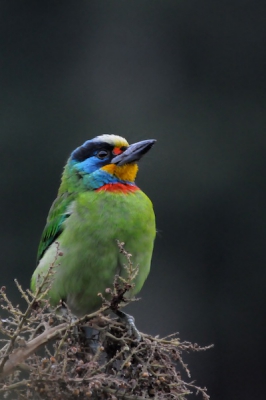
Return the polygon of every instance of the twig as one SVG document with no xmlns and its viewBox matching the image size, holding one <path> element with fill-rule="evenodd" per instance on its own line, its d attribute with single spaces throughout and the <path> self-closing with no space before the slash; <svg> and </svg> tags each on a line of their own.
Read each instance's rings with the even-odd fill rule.
<svg viewBox="0 0 266 400">
<path fill-rule="evenodd" d="M 46 330 L 41 334 L 32 340 L 26 343 L 25 347 L 16 349 L 13 353 L 9 354 L 5 360 L 2 370 L 0 374 L 0 379 L 8 375 L 13 372 L 16 367 L 27 359 L 30 355 L 38 350 L 42 346 L 58 336 L 61 332 L 66 330 L 68 326 L 65 322 L 64 324 L 59 325 Z"/>
</svg>

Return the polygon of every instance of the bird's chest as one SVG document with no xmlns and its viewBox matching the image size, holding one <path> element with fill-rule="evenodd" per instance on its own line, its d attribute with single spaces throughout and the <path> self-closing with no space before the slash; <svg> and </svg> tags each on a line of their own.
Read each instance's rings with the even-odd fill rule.
<svg viewBox="0 0 266 400">
<path fill-rule="evenodd" d="M 153 222 L 153 213 L 149 199 L 141 191 L 133 193 L 127 194 L 106 193 L 86 193 L 81 195 L 78 199 L 72 211 L 72 215 L 67 222 L 67 230 L 79 241 L 84 242 L 86 239 L 90 244 L 98 246 L 106 244 L 111 244 L 115 240 L 125 241 L 132 240 L 146 234 Z"/>
<path fill-rule="evenodd" d="M 134 292 L 139 291 L 149 272 L 155 229 L 154 213 L 150 201 L 143 192 L 137 194 L 121 195 L 112 195 L 108 193 L 94 193 L 82 194 L 77 200 L 70 211 L 72 215 L 66 220 L 64 229 L 59 241 L 63 255 L 60 259 L 60 265 L 56 277 L 59 289 L 57 291 L 61 298 L 67 298 L 67 302 L 77 315 L 86 313 L 98 305 L 99 301 L 96 293 L 103 293 L 105 289 L 112 286 L 115 274 L 127 274 L 124 266 L 126 259 L 119 251 L 117 240 L 125 243 L 125 248 L 132 256 L 133 266 L 140 266 L 139 274 L 135 279 Z M 88 304 L 93 308 L 88 309 Z"/>
</svg>

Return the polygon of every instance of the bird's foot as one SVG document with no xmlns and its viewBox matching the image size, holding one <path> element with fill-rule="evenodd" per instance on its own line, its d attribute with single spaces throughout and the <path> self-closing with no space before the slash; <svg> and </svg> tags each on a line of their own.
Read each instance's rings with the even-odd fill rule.
<svg viewBox="0 0 266 400">
<path fill-rule="evenodd" d="M 137 342 L 141 341 L 141 335 L 137 328 L 136 329 L 135 321 L 134 317 L 123 312 L 119 310 L 116 310 L 115 313 L 123 323 L 125 323 L 129 336 L 133 336 L 136 340 Z"/>
<path fill-rule="evenodd" d="M 83 326 L 82 329 L 85 339 L 93 355 L 94 354 L 97 352 L 97 351 L 99 347 L 99 331 L 93 328 L 87 326 Z"/>
</svg>

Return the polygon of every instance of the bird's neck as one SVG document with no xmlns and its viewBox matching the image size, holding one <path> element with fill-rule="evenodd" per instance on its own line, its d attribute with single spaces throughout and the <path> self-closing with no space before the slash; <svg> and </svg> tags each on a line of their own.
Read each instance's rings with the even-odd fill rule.
<svg viewBox="0 0 266 400">
<path fill-rule="evenodd" d="M 136 186 L 134 181 L 122 179 L 119 177 L 111 173 L 104 169 L 99 169 L 89 176 L 88 175 L 88 180 L 90 180 L 90 187 L 94 186 L 93 189 L 99 191 L 118 192 L 122 192 L 124 193 L 138 191 L 138 187 Z"/>
<path fill-rule="evenodd" d="M 98 192 L 102 191 L 116 193 L 122 193 L 126 194 L 135 192 L 136 191 L 140 189 L 134 184 L 131 184 L 123 182 L 114 182 L 112 183 L 108 183 L 102 186 L 95 190 Z"/>
<path fill-rule="evenodd" d="M 103 169 L 99 169 L 89 174 L 80 172 L 74 168 L 67 165 L 63 173 L 61 184 L 59 189 L 59 193 L 72 192 L 77 192 L 89 190 L 116 192 L 130 193 L 139 190 L 134 181 L 122 179 L 119 177 Z"/>
</svg>

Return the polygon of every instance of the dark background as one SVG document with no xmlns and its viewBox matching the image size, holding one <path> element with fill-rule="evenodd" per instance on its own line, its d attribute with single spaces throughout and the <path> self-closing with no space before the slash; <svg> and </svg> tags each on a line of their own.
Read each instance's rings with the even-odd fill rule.
<svg viewBox="0 0 266 400">
<path fill-rule="evenodd" d="M 265 239 L 266 231 L 265 138 L 266 1 L 229 0 L 121 1 L 2 1 L 0 5 L 0 102 L 0 161 L 1 284 L 6 285 L 13 300 L 20 301 L 12 279 L 16 277 L 27 288 L 35 265 L 36 250 L 49 208 L 56 194 L 62 168 L 70 152 L 86 140 L 102 133 L 113 133 L 124 136 L 131 142 L 156 137 L 157 144 L 141 163 L 138 184 L 152 199 L 156 211 L 158 232 L 151 273 L 141 293 L 142 301 L 130 307 L 141 331 L 163 335 L 178 331 L 182 340 L 194 341 L 202 345 L 215 344 L 214 349 L 185 357 L 197 385 L 206 386 L 212 399 L 263 399 L 265 395 Z"/>
</svg>

